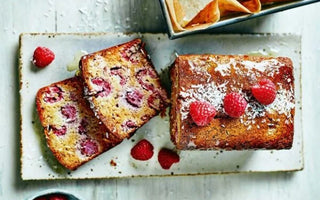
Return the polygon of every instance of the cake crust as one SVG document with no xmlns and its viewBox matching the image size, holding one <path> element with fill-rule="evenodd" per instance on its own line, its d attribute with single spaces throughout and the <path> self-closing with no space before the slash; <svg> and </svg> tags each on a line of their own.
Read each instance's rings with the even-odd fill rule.
<svg viewBox="0 0 320 200">
<path fill-rule="evenodd" d="M 292 61 L 288 58 L 282 57 L 274 58 L 270 57 L 223 55 L 184 55 L 178 57 L 171 69 L 172 92 L 171 125 L 171 138 L 178 149 L 224 149 L 231 150 L 254 149 L 287 149 L 291 148 L 293 140 L 295 103 L 294 102 L 294 81 Z M 196 100 L 209 101 L 217 110 L 217 115 L 207 126 L 199 127 L 194 124 L 188 112 L 190 103 Z M 251 86 L 263 78 L 268 78 L 276 85 L 277 93 L 275 101 L 271 104 L 267 106 L 259 104 L 254 98 L 251 93 Z M 239 118 L 231 118 L 226 115 L 223 108 L 223 99 L 226 94 L 232 92 L 237 92 L 243 95 L 248 104 L 245 114 Z"/>
</svg>

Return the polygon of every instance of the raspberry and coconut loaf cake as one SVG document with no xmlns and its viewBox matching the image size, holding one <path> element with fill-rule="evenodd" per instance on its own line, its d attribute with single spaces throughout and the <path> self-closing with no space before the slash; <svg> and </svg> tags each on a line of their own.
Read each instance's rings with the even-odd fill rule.
<svg viewBox="0 0 320 200">
<path fill-rule="evenodd" d="M 38 92 L 36 98 L 36 103 L 41 123 L 44 128 L 47 144 L 59 162 L 68 169 L 73 170 L 107 150 L 114 146 L 119 142 L 115 139 L 108 138 L 107 130 L 103 123 L 100 122 L 95 116 L 88 103 L 84 98 L 83 93 L 83 85 L 79 76 L 62 81 L 58 82 L 42 88 Z"/>
<path fill-rule="evenodd" d="M 104 123 L 111 134 L 120 139 L 128 138 L 140 127 L 147 122 L 153 117 L 166 108 L 168 104 L 167 93 L 161 86 L 159 77 L 148 56 L 144 48 L 144 45 L 140 39 L 136 39 L 127 43 L 116 46 L 96 52 L 82 57 L 80 63 L 81 74 L 85 84 L 85 90 L 86 96 L 97 116 Z"/>
<path fill-rule="evenodd" d="M 292 61 L 288 58 L 282 57 L 274 58 L 270 57 L 221 55 L 184 55 L 177 58 L 171 70 L 172 90 L 171 127 L 171 138 L 178 149 L 225 149 L 229 150 L 254 149 L 287 149 L 292 147 L 293 138 L 295 105 L 294 98 L 294 82 Z"/>
</svg>

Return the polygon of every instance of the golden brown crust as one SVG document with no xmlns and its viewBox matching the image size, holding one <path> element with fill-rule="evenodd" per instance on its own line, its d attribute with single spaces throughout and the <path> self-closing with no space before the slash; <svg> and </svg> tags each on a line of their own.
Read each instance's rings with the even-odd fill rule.
<svg viewBox="0 0 320 200">
<path fill-rule="evenodd" d="M 94 115 L 89 106 L 87 101 L 83 97 L 83 86 L 79 76 L 58 82 L 42 88 L 37 92 L 36 101 L 37 109 L 41 123 L 44 128 L 47 144 L 50 149 L 59 162 L 68 169 L 73 170 L 109 149 L 119 143 L 119 141 L 110 137 L 106 138 L 107 129 Z M 93 145 L 92 150 L 84 150 L 84 146 L 88 146 Z"/>
<path fill-rule="evenodd" d="M 82 57 L 80 62 L 81 74 L 87 88 L 86 95 L 88 99 L 91 103 L 92 107 L 96 114 L 106 126 L 110 133 L 115 137 L 122 139 L 130 137 L 136 130 L 147 122 L 153 117 L 166 108 L 168 104 L 167 92 L 161 86 L 159 77 L 153 65 L 147 55 L 144 45 L 140 39 L 136 39 L 127 43 L 108 48 Z M 95 79 L 101 81 L 106 89 L 102 89 L 97 86 Z"/>
<path fill-rule="evenodd" d="M 178 71 L 179 67 L 179 57 L 178 57 L 173 65 L 170 70 L 171 84 L 171 99 L 170 118 L 170 125 L 171 139 L 177 147 L 178 145 L 179 147 L 180 139 L 180 132 L 178 127 L 180 126 L 180 120 L 178 103 L 179 85 Z"/>
<path fill-rule="evenodd" d="M 178 149 L 234 149 L 238 150 L 243 149 L 286 149 L 291 148 L 293 139 L 294 117 L 294 86 L 293 67 L 290 59 L 282 57 L 275 58 L 247 56 L 215 55 L 186 55 L 178 57 L 171 71 L 172 89 L 171 128 L 171 137 L 173 141 Z M 196 126 L 193 122 L 188 113 L 188 101 L 205 99 L 214 103 L 218 110 L 218 113 L 214 120 L 208 125 L 203 127 Z M 277 88 L 278 93 L 275 102 L 268 106 L 263 106 L 258 103 L 251 94 L 251 86 L 264 77 L 273 81 Z M 243 94 L 248 102 L 248 107 L 245 115 L 240 118 L 230 118 L 224 112 L 222 102 L 223 97 L 228 93 L 237 91 Z"/>
</svg>

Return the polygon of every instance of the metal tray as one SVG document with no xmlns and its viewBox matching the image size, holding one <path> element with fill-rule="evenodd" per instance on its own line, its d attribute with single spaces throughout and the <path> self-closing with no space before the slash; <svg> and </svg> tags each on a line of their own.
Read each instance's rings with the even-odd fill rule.
<svg viewBox="0 0 320 200">
<path fill-rule="evenodd" d="M 269 34 L 247 35 L 225 35 L 201 34 L 175 40 L 169 40 L 166 34 L 132 34 L 128 35 L 115 33 L 113 34 L 22 34 L 20 38 L 20 64 L 19 69 L 20 73 L 21 123 L 21 175 L 23 180 L 52 179 L 80 179 L 152 176 L 191 175 L 229 173 L 252 172 L 294 171 L 303 169 L 303 154 L 301 102 L 301 76 L 300 59 L 301 37 L 297 35 L 273 35 Z M 133 137 L 85 164 L 75 171 L 69 171 L 59 165 L 46 145 L 43 132 L 41 128 L 35 106 L 35 96 L 38 89 L 48 84 L 74 76 L 75 72 L 67 72 L 67 65 L 74 60 L 74 55 L 83 49 L 89 53 L 128 41 L 138 37 L 146 43 L 146 48 L 153 62 L 156 69 L 166 81 L 168 68 L 175 52 L 182 54 L 192 53 L 197 54 L 205 53 L 226 54 L 255 54 L 259 53 L 277 56 L 286 56 L 292 59 L 295 70 L 295 84 L 296 106 L 295 129 L 293 147 L 289 150 L 281 150 L 275 151 L 271 150 L 221 151 L 178 151 L 181 159 L 179 163 L 175 164 L 168 170 L 161 169 L 156 156 L 161 147 L 175 148 L 170 140 L 169 127 L 169 117 L 162 118 L 158 116 L 154 118 L 138 130 Z M 36 69 L 31 63 L 33 52 L 37 46 L 46 46 L 55 52 L 56 58 L 50 66 L 40 70 Z M 130 149 L 142 138 L 148 139 L 154 146 L 154 156 L 146 162 L 134 160 L 130 155 Z"/>
<path fill-rule="evenodd" d="M 179 38 L 184 36 L 201 32 L 216 28 L 221 27 L 239 22 L 251 19 L 269 14 L 270 14 L 282 11 L 301 6 L 317 2 L 319 2 L 320 0 L 305 0 L 286 2 L 270 4 L 271 5 L 263 5 L 261 10 L 259 13 L 253 14 L 244 14 L 234 15 L 231 17 L 222 19 L 216 23 L 204 29 L 194 30 L 188 30 L 180 32 L 178 32 L 174 31 L 171 21 L 170 16 L 165 0 L 160 0 L 160 4 L 167 24 L 169 38 L 174 39 Z"/>
</svg>

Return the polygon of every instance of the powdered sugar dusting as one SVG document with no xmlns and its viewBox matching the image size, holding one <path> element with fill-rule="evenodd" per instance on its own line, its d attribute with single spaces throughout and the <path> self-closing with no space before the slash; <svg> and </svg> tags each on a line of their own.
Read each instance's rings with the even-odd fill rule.
<svg viewBox="0 0 320 200">
<path fill-rule="evenodd" d="M 226 76 L 230 75 L 231 71 L 231 66 L 235 66 L 236 64 L 235 60 L 234 58 L 230 58 L 229 62 L 227 63 L 219 63 L 215 69 L 215 71 L 219 72 L 222 76 Z M 216 62 L 218 61 L 216 61 L 210 57 L 210 61 L 217 63 Z"/>
<path fill-rule="evenodd" d="M 260 62 L 249 61 L 247 60 L 242 60 L 240 63 L 247 69 L 249 74 L 247 75 L 253 76 L 253 69 L 254 69 L 261 72 L 267 72 L 265 73 L 269 76 L 273 76 L 276 72 L 277 75 L 279 72 L 279 68 L 283 66 L 284 66 L 284 64 L 275 59 L 271 59 L 267 60 L 264 60 Z M 241 71 L 239 70 L 241 69 L 237 69 L 237 72 Z"/>
<path fill-rule="evenodd" d="M 247 108 L 245 114 L 245 115 L 247 118 L 247 120 L 252 120 L 258 117 L 264 117 L 265 115 L 265 106 L 256 101 L 251 101 L 253 102 L 248 103 Z M 252 122 L 248 122 L 246 123 L 250 123 Z"/>
<path fill-rule="evenodd" d="M 191 88 L 185 91 L 182 91 L 178 94 L 183 98 L 182 102 L 181 113 L 182 120 L 186 119 L 188 117 L 190 104 L 195 101 L 206 101 L 213 105 L 216 109 L 218 112 L 223 110 L 222 104 L 224 96 L 225 96 L 226 92 L 226 85 L 229 83 L 227 82 L 218 86 L 215 83 L 211 82 L 211 83 L 204 85 L 201 84 L 197 85 L 192 85 Z"/>
<path fill-rule="evenodd" d="M 189 89 L 181 88 L 179 95 L 181 103 L 181 116 L 182 120 L 187 119 L 189 114 L 189 107 L 192 102 L 197 101 L 205 101 L 210 103 L 216 108 L 217 112 L 224 113 L 223 104 L 223 99 L 226 94 L 227 88 L 231 88 L 231 91 L 240 93 L 245 98 L 248 103 L 245 114 L 240 117 L 240 122 L 246 126 L 247 126 L 249 131 L 256 123 L 255 119 L 257 118 L 266 116 L 266 113 L 277 113 L 286 115 L 287 119 L 286 123 L 292 122 L 291 110 L 295 107 L 293 88 L 290 85 L 290 89 L 283 89 L 281 83 L 278 83 L 278 89 L 275 101 L 271 104 L 266 106 L 261 104 L 253 98 L 251 93 L 247 91 L 243 91 L 239 86 L 236 80 L 231 81 L 227 81 L 222 84 L 217 85 L 212 81 L 211 76 L 207 71 L 206 65 L 208 61 L 216 63 L 215 71 L 220 73 L 223 76 L 228 76 L 231 72 L 231 67 L 233 67 L 237 76 L 250 76 L 253 80 L 262 75 L 258 72 L 262 72 L 268 76 L 273 76 L 279 72 L 279 69 L 286 65 L 273 58 L 259 62 L 239 60 L 239 61 L 234 58 L 230 58 L 228 63 L 217 64 L 217 61 L 212 57 L 210 57 L 206 60 L 195 59 L 187 61 L 191 70 L 206 77 L 207 83 L 203 84 L 191 85 Z"/>
<path fill-rule="evenodd" d="M 264 60 L 260 62 L 251 61 L 247 60 L 236 61 L 236 59 L 232 58 L 231 57 L 228 63 L 219 63 L 214 59 L 210 57 L 209 61 L 214 62 L 218 65 L 215 69 L 215 71 L 220 73 L 223 76 L 229 76 L 231 72 L 231 67 L 235 68 L 236 73 L 240 75 L 251 76 L 258 76 L 260 75 L 254 73 L 254 69 L 260 72 L 265 72 L 269 76 L 273 76 L 276 72 L 276 74 L 279 73 L 279 68 L 285 65 L 276 59 L 274 59 Z M 242 66 L 241 68 L 236 64 L 243 66 L 247 70 L 243 70 Z"/>
<path fill-rule="evenodd" d="M 275 100 L 272 104 L 265 106 L 256 101 L 250 101 L 253 97 L 239 90 L 239 93 L 247 100 L 248 104 L 246 110 L 245 115 L 240 117 L 240 122 L 247 126 L 257 123 L 255 121 L 256 118 L 265 116 L 267 112 L 270 113 L 275 112 L 279 114 L 286 114 L 287 118 L 291 120 L 291 110 L 295 108 L 294 97 L 294 93 L 292 88 L 288 90 L 280 88 L 277 92 L 277 95 Z M 183 98 L 181 101 L 181 116 L 182 120 L 187 119 L 189 114 L 189 107 L 192 102 L 197 101 L 206 101 L 213 105 L 219 113 L 224 113 L 223 104 L 223 100 L 226 93 L 227 86 L 229 83 L 229 81 L 217 86 L 212 81 L 210 84 L 202 85 L 200 84 L 191 86 L 191 88 L 187 90 L 183 89 L 178 95 Z M 287 123 L 292 122 L 288 121 Z"/>
<path fill-rule="evenodd" d="M 223 76 L 230 75 L 230 65 L 231 67 L 230 63 L 226 63 L 228 64 L 219 64 L 215 69 L 215 71 L 221 72 L 219 73 Z"/>
<path fill-rule="evenodd" d="M 211 76 L 207 71 L 206 67 L 204 66 L 206 65 L 205 61 L 199 59 L 195 59 L 192 61 L 189 60 L 188 63 L 190 67 L 190 69 L 196 73 L 197 74 L 205 77 L 206 79 L 207 77 L 207 82 L 210 82 Z"/>
<path fill-rule="evenodd" d="M 294 93 L 292 88 L 289 89 L 291 90 L 282 89 L 282 88 L 277 91 L 277 95 L 275 101 L 271 104 L 267 106 L 266 105 L 266 110 L 269 112 L 275 111 L 280 114 L 284 114 L 288 117 L 287 118 L 291 120 L 291 111 L 295 106 L 294 99 Z M 289 121 L 288 122 L 285 123 L 288 123 Z"/>
<path fill-rule="evenodd" d="M 247 68 L 249 70 L 255 69 L 261 72 L 267 71 L 265 70 L 270 66 L 280 66 L 284 64 L 279 65 L 281 64 L 275 59 L 271 59 L 269 60 L 264 60 L 260 62 L 249 61 L 247 60 L 242 60 L 240 63 L 246 67 L 244 68 Z"/>
</svg>

